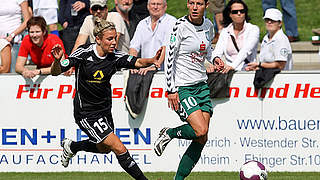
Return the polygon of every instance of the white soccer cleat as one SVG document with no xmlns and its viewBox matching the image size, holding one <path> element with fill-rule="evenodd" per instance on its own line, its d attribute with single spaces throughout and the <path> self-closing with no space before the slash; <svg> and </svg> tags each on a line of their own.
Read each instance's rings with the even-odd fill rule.
<svg viewBox="0 0 320 180">
<path fill-rule="evenodd" d="M 69 160 L 76 155 L 71 151 L 70 146 L 72 142 L 72 140 L 67 138 L 64 138 L 61 143 L 61 148 L 62 146 L 63 150 L 61 157 L 61 160 L 62 164 L 65 168 L 68 167 L 69 163 Z"/>
<path fill-rule="evenodd" d="M 159 134 L 159 138 L 155 141 L 154 146 L 155 153 L 159 156 L 161 156 L 168 143 L 172 140 L 168 134 L 167 135 L 167 130 L 170 128 L 166 127 L 162 129 Z"/>
</svg>

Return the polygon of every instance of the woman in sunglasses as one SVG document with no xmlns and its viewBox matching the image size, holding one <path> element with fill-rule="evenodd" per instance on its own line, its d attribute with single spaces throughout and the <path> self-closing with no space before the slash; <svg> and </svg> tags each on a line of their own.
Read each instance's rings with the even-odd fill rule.
<svg viewBox="0 0 320 180">
<path fill-rule="evenodd" d="M 226 64 L 224 68 L 221 72 L 226 73 L 231 70 L 243 71 L 247 64 L 256 60 L 258 42 L 259 42 L 259 27 L 247 22 L 251 19 L 248 15 L 248 8 L 246 4 L 241 0 L 230 0 L 223 12 L 223 22 L 224 28 L 221 33 L 218 41 L 213 52 L 213 56 L 216 59 L 221 59 L 224 54 L 226 60 Z"/>
</svg>

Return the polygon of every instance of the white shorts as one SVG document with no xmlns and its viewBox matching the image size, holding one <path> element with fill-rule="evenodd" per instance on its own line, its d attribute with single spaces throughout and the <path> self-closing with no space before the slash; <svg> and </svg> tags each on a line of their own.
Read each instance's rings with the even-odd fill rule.
<svg viewBox="0 0 320 180">
<path fill-rule="evenodd" d="M 55 8 L 42 8 L 38 9 L 35 9 L 33 13 L 34 16 L 43 16 L 46 21 L 47 25 L 54 24 L 58 22 L 58 20 L 57 9 Z"/>
</svg>

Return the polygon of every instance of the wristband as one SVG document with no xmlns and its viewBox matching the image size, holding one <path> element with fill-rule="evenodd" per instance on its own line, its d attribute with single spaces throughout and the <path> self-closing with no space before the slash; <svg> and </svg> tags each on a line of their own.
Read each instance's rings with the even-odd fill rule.
<svg viewBox="0 0 320 180">
<path fill-rule="evenodd" d="M 262 62 L 259 62 L 258 67 L 261 68 L 262 68 L 261 63 Z"/>
<path fill-rule="evenodd" d="M 42 73 L 40 68 L 39 71 L 39 75 L 43 74 Z"/>
<path fill-rule="evenodd" d="M 167 94 L 173 94 L 177 92 L 167 91 Z"/>
</svg>

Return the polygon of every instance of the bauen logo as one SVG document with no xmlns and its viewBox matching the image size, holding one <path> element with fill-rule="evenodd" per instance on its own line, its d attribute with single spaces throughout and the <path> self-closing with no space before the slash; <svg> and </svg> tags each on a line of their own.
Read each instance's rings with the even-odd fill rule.
<svg viewBox="0 0 320 180">
<path fill-rule="evenodd" d="M 312 87 L 311 84 L 298 84 L 294 85 L 284 84 L 284 87 L 268 87 L 257 90 L 252 87 L 241 88 L 237 87 L 230 87 L 229 90 L 230 94 L 230 98 L 239 98 L 240 95 L 248 98 L 320 98 L 320 87 Z M 30 85 L 19 85 L 16 98 L 19 99 L 27 98 L 28 99 L 42 99 L 55 98 L 59 99 L 66 98 L 74 98 L 76 90 L 72 85 L 60 85 L 56 88 L 42 88 L 39 83 L 31 87 Z M 167 98 L 167 94 L 164 88 L 150 88 L 150 98 Z M 123 98 L 125 95 L 122 88 L 112 88 L 112 98 Z"/>
</svg>

